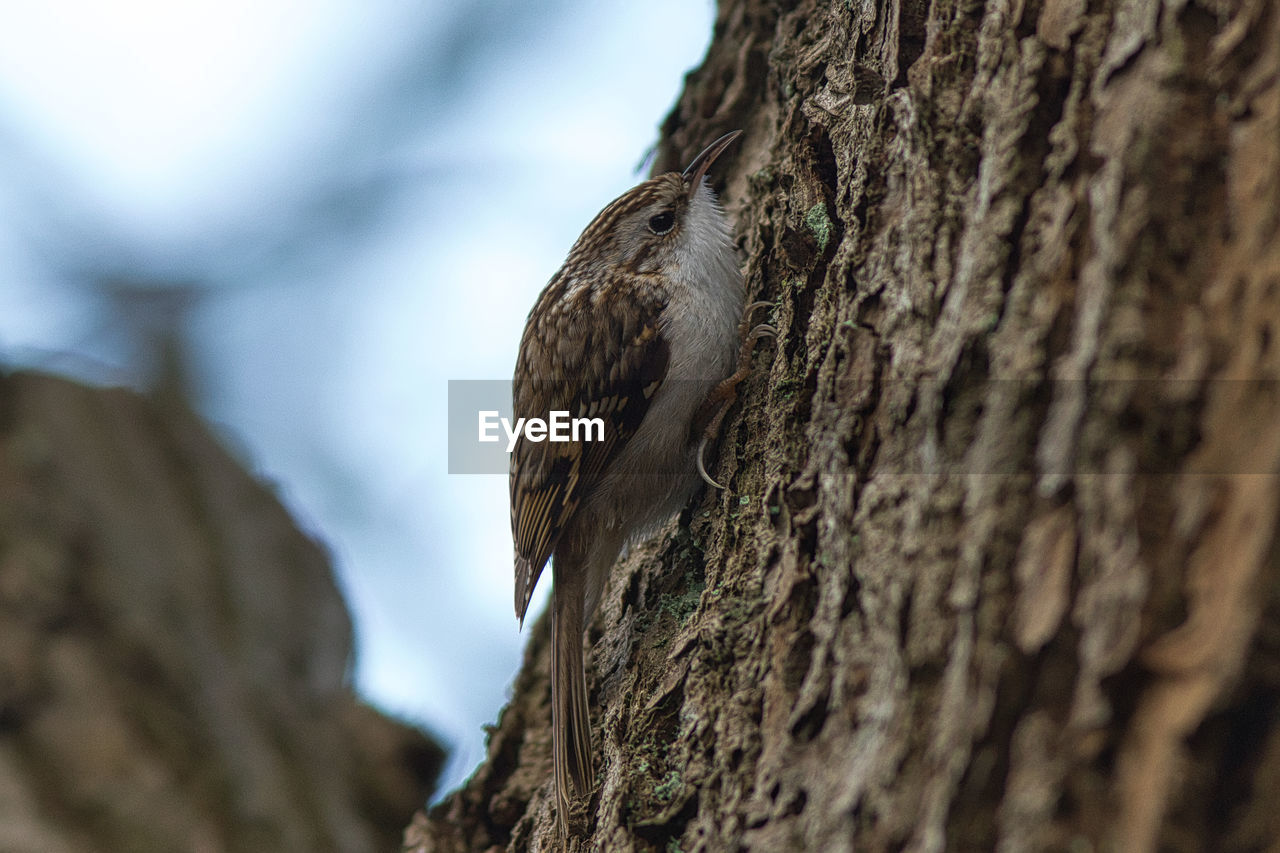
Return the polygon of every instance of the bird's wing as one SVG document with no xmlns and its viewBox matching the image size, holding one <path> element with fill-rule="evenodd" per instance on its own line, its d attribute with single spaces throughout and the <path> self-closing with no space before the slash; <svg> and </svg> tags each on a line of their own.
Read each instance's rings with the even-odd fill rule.
<svg viewBox="0 0 1280 853">
<path fill-rule="evenodd" d="M 658 323 L 666 302 L 655 294 L 629 294 L 625 311 L 603 307 L 599 294 L 586 294 L 560 309 L 546 304 L 551 299 L 565 299 L 565 288 L 556 293 L 553 282 L 535 308 L 523 337 L 513 385 L 514 417 L 547 419 L 551 411 L 567 411 L 570 417 L 600 418 L 604 424 L 603 441 L 531 442 L 522 430 L 510 459 L 511 524 L 515 546 L 515 610 L 522 622 L 535 584 L 568 522 L 640 425 L 668 370 L 669 348 Z M 550 316 L 556 320 L 540 328 L 536 318 Z"/>
</svg>

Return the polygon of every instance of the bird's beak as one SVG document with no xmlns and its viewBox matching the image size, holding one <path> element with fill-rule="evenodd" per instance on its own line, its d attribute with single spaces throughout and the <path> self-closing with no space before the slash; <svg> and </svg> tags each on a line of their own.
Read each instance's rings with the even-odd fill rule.
<svg viewBox="0 0 1280 853">
<path fill-rule="evenodd" d="M 701 185 L 702 179 L 711 165 L 724 150 L 741 134 L 742 130 L 734 130 L 720 137 L 700 153 L 683 172 L 683 178 L 686 183 L 691 198 Z"/>
</svg>

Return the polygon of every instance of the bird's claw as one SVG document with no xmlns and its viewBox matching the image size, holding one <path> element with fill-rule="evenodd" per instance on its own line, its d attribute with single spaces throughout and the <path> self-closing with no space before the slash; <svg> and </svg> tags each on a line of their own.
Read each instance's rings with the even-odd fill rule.
<svg viewBox="0 0 1280 853">
<path fill-rule="evenodd" d="M 708 436 L 704 435 L 699 444 L 697 452 L 696 463 L 697 470 L 703 481 L 712 487 L 718 490 L 723 490 L 725 487 L 714 480 L 706 471 L 704 460 L 704 452 L 709 440 Z"/>
<path fill-rule="evenodd" d="M 704 482 L 718 490 L 724 490 L 724 486 L 717 482 L 708 474 L 705 464 L 705 449 L 712 438 L 718 434 L 719 428 L 729 407 L 736 397 L 736 386 L 750 374 L 753 345 L 758 340 L 765 338 L 776 340 L 778 335 L 777 327 L 767 323 L 748 328 L 753 314 L 760 309 L 774 307 L 774 303 L 769 301 L 756 301 L 745 307 L 740 330 L 743 340 L 735 373 L 723 381 L 711 393 L 703 406 L 714 406 L 702 435 L 697 451 L 696 462 L 697 471 Z"/>
</svg>

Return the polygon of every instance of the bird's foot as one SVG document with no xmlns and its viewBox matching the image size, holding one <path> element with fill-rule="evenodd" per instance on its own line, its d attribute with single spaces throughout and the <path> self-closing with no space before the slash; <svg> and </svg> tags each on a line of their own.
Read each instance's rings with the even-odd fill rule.
<svg viewBox="0 0 1280 853">
<path fill-rule="evenodd" d="M 774 306 L 772 302 L 758 301 L 747 306 L 741 323 L 742 344 L 735 372 L 714 387 L 702 404 L 693 423 L 704 423 L 697 451 L 696 466 L 700 477 L 709 485 L 717 489 L 725 488 L 708 474 L 704 463 L 705 450 L 710 441 L 717 437 L 724 418 L 737 396 L 737 386 L 750 375 L 752 354 L 755 342 L 763 338 L 777 339 L 777 329 L 771 324 L 760 324 L 750 327 L 750 322 L 755 312 L 761 308 Z"/>
</svg>

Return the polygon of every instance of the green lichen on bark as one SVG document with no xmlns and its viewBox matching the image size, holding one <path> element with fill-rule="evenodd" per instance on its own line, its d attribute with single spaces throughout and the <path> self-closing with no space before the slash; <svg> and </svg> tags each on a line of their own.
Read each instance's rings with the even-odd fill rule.
<svg viewBox="0 0 1280 853">
<path fill-rule="evenodd" d="M 818 202 L 809 209 L 804 218 L 805 224 L 813 234 L 818 244 L 819 253 L 825 252 L 833 233 L 833 224 L 828 214 L 825 202 Z"/>
</svg>

